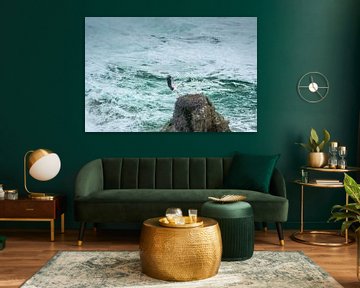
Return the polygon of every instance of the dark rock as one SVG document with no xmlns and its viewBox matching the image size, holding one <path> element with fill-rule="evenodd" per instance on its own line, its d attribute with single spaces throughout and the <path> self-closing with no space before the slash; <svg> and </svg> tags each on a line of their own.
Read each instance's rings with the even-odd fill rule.
<svg viewBox="0 0 360 288">
<path fill-rule="evenodd" d="M 207 97 L 201 94 L 190 94 L 181 96 L 177 99 L 172 119 L 162 128 L 161 132 L 231 132 L 229 128 L 228 122 L 222 115 L 215 111 L 215 107 Z"/>
</svg>

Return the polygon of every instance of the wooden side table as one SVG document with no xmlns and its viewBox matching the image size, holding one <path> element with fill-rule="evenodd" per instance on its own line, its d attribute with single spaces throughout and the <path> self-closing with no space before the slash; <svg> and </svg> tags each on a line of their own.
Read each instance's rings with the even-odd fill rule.
<svg viewBox="0 0 360 288">
<path fill-rule="evenodd" d="M 65 196 L 55 196 L 53 200 L 41 200 L 26 198 L 20 198 L 16 200 L 0 200 L 0 221 L 46 221 L 50 222 L 50 241 L 54 241 L 55 220 L 60 216 L 61 218 L 61 233 L 64 233 L 64 218 L 66 205 L 65 204 Z"/>
</svg>

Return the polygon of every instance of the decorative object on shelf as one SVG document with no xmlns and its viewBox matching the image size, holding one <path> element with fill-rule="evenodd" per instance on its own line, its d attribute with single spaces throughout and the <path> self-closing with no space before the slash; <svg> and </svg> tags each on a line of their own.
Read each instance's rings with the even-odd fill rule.
<svg viewBox="0 0 360 288">
<path fill-rule="evenodd" d="M 329 150 L 330 156 L 328 162 L 328 168 L 332 169 L 336 169 L 337 167 L 338 162 L 337 158 L 337 154 L 338 144 L 337 142 L 330 142 L 329 145 Z"/>
<path fill-rule="evenodd" d="M 231 202 L 233 202 L 242 201 L 246 199 L 246 196 L 240 195 L 225 195 L 219 198 L 213 197 L 209 197 L 207 198 L 213 201 L 218 202 L 224 203 Z"/>
<path fill-rule="evenodd" d="M 328 157 L 327 153 L 323 152 L 310 152 L 308 156 L 308 165 L 311 167 L 321 167 L 325 166 L 327 161 Z"/>
<path fill-rule="evenodd" d="M 334 205 L 331 212 L 331 216 L 328 220 L 337 221 L 343 221 L 341 228 L 342 233 L 346 232 L 352 226 L 356 228 L 355 232 L 357 239 L 357 276 L 360 281 L 360 225 L 360 186 L 352 177 L 345 173 L 344 174 L 344 187 L 347 194 L 349 196 L 353 199 L 354 203 L 347 203 L 344 205 Z"/>
<path fill-rule="evenodd" d="M 6 199 L 5 198 L 5 191 L 3 189 L 3 184 L 0 184 L 0 200 Z"/>
<path fill-rule="evenodd" d="M 339 180 L 333 179 L 316 179 L 315 182 L 316 184 L 329 185 L 334 184 L 332 185 L 337 185 L 342 184 Z"/>
<path fill-rule="evenodd" d="M 18 198 L 18 190 L 16 189 L 12 189 L 10 190 L 4 190 L 5 192 L 5 199 L 10 200 L 17 200 Z"/>
<path fill-rule="evenodd" d="M 39 198 L 51 200 L 53 196 L 42 193 L 38 193 L 30 192 L 27 187 L 27 169 L 29 169 L 29 174 L 34 178 L 40 181 L 46 181 L 50 180 L 56 176 L 60 170 L 61 166 L 61 162 L 59 156 L 51 151 L 46 149 L 39 149 L 35 150 L 31 150 L 27 152 L 24 157 L 24 186 L 27 193 L 30 198 Z"/>
<path fill-rule="evenodd" d="M 341 159 L 339 159 L 338 163 L 337 168 L 342 169 L 346 169 L 346 162 L 345 158 L 347 153 L 346 148 L 345 146 L 340 146 L 338 149 L 338 153 Z"/>
<path fill-rule="evenodd" d="M 325 166 L 327 162 L 328 157 L 327 153 L 323 152 L 324 151 L 324 147 L 330 139 L 330 134 L 327 129 L 323 129 L 324 140 L 320 141 L 319 137 L 315 129 L 311 127 L 309 142 L 307 143 L 295 143 L 305 148 L 308 152 L 309 150 L 308 161 L 308 165 L 311 167 L 315 167 L 317 168 Z"/>
<path fill-rule="evenodd" d="M 303 183 L 307 183 L 309 182 L 308 175 L 308 171 L 307 171 L 303 169 L 301 169 L 301 182 Z"/>
<path fill-rule="evenodd" d="M 328 94 L 329 90 L 329 82 L 325 75 L 319 72 L 308 72 L 302 76 L 298 82 L 297 89 L 299 96 L 305 101 L 309 103 L 318 103 L 325 99 Z"/>
</svg>

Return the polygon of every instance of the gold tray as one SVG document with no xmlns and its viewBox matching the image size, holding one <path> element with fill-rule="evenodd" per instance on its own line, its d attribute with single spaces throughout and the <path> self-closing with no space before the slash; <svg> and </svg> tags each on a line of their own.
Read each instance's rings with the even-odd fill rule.
<svg viewBox="0 0 360 288">
<path fill-rule="evenodd" d="M 225 203 L 226 202 L 233 202 L 242 201 L 246 199 L 246 196 L 240 195 L 224 195 L 220 198 L 212 197 L 208 197 L 208 199 L 212 200 L 212 201 Z"/>
<path fill-rule="evenodd" d="M 169 223 L 168 219 L 165 217 L 159 219 L 159 223 L 161 226 L 173 228 L 191 228 L 198 227 L 203 225 L 203 221 L 198 218 L 198 222 L 194 223 L 190 223 L 190 218 L 189 216 L 185 216 L 185 224 L 179 224 Z"/>
</svg>

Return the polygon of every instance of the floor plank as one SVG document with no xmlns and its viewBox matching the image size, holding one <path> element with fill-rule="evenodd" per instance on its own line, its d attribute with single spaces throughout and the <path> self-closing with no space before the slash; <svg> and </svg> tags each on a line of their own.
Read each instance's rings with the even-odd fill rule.
<svg viewBox="0 0 360 288">
<path fill-rule="evenodd" d="M 0 235 L 4 235 L 7 237 L 6 248 L 0 251 L 0 288 L 13 288 L 18 287 L 35 273 L 59 250 L 138 250 L 139 246 L 139 231 L 128 231 L 100 230 L 96 233 L 91 230 L 86 231 L 83 247 L 76 246 L 77 231 L 68 231 L 64 234 L 56 234 L 55 242 L 49 242 L 49 232 L 45 230 L 0 230 Z M 289 237 L 293 231 L 285 231 L 285 247 L 277 246 L 278 240 L 276 231 L 256 231 L 255 244 L 255 250 L 290 251 L 302 251 L 346 288 L 351 288 L 360 287 L 360 283 L 357 279 L 356 274 L 356 244 L 339 247 L 325 247 L 306 245 L 292 241 Z"/>
</svg>

